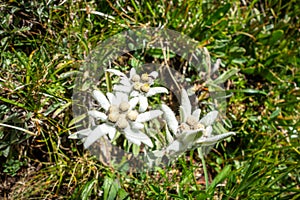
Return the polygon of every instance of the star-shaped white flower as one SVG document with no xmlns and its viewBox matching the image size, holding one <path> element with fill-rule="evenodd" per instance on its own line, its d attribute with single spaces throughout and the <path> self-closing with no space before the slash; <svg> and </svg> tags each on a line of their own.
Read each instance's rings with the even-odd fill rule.
<svg viewBox="0 0 300 200">
<path fill-rule="evenodd" d="M 84 138 L 84 147 L 87 148 L 96 141 L 103 136 L 107 134 L 111 140 L 114 138 L 117 130 L 123 134 L 127 140 L 140 146 L 142 142 L 150 147 L 154 147 L 153 146 L 151 139 L 145 134 L 141 131 L 144 127 L 142 123 L 150 120 L 157 117 L 162 114 L 162 111 L 156 110 L 148 111 L 150 112 L 140 113 L 134 109 L 137 104 L 136 99 L 128 100 L 128 94 L 121 92 L 116 92 L 116 94 L 111 93 L 107 93 L 106 96 L 99 90 L 93 90 L 93 96 L 98 103 L 105 112 L 101 112 L 96 110 L 88 111 L 89 115 L 97 120 L 99 120 L 103 123 L 92 128 L 88 128 L 77 132 L 70 136 L 70 138 Z"/>
<path fill-rule="evenodd" d="M 206 145 L 206 146 L 213 145 L 219 141 L 225 138 L 235 134 L 234 132 L 229 132 L 214 136 L 212 136 L 213 129 L 212 126 L 216 119 L 218 115 L 218 111 L 212 111 L 207 114 L 202 118 L 200 120 L 201 109 L 195 109 L 192 113 L 192 107 L 187 93 L 185 89 L 182 89 L 181 97 L 180 116 L 180 121 L 178 122 L 176 118 L 175 114 L 167 105 L 162 105 L 162 109 L 164 113 L 164 117 L 167 122 L 168 128 L 177 138 L 169 143 L 165 150 L 167 152 L 171 152 L 171 154 L 176 155 L 183 152 L 188 149 L 194 148 Z"/>
</svg>

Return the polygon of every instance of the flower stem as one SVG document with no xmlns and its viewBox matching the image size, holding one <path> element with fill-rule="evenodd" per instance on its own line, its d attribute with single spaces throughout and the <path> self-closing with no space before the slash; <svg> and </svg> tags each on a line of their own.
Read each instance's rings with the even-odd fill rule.
<svg viewBox="0 0 300 200">
<path fill-rule="evenodd" d="M 108 92 L 112 92 L 112 84 L 111 79 L 109 73 L 110 72 L 105 72 L 105 77 L 106 81 L 107 89 Z"/>
<path fill-rule="evenodd" d="M 206 189 L 207 190 L 209 185 L 208 178 L 208 176 L 206 164 L 203 153 L 202 152 L 202 148 L 200 148 L 202 147 L 198 148 L 198 153 L 201 160 L 203 166 L 203 170 L 205 179 Z"/>
</svg>

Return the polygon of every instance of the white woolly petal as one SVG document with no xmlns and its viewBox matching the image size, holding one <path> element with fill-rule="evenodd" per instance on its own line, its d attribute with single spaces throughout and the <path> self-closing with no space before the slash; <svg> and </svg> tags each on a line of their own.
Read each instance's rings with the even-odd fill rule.
<svg viewBox="0 0 300 200">
<path fill-rule="evenodd" d="M 115 91 L 129 93 L 131 91 L 131 87 L 130 86 L 122 85 L 114 85 L 113 90 Z"/>
<path fill-rule="evenodd" d="M 187 115 L 191 115 L 191 104 L 187 93 L 185 89 L 182 89 L 181 96 L 181 105 L 183 108 L 186 114 Z"/>
<path fill-rule="evenodd" d="M 135 90 L 131 92 L 129 96 L 134 97 L 140 96 L 138 95 L 141 94 L 137 91 Z"/>
<path fill-rule="evenodd" d="M 140 131 L 134 131 L 129 128 L 127 128 L 124 130 L 125 136 L 127 139 L 128 140 L 133 143 L 139 146 L 141 145 L 141 142 L 149 146 L 149 147 L 153 147 L 153 144 L 150 138 L 145 134 Z"/>
<path fill-rule="evenodd" d="M 139 101 L 139 98 L 137 97 L 135 97 L 129 100 L 130 108 L 128 109 L 133 110 L 131 109 L 135 108 Z"/>
<path fill-rule="evenodd" d="M 141 123 L 137 122 L 133 122 L 131 123 L 132 129 L 138 129 L 139 130 L 144 128 L 144 125 Z"/>
<path fill-rule="evenodd" d="M 89 128 L 85 129 L 83 129 L 68 136 L 70 137 L 67 138 L 72 139 L 78 139 L 83 138 L 88 136 L 92 130 Z"/>
<path fill-rule="evenodd" d="M 111 105 L 116 105 L 115 102 L 115 97 L 113 93 L 107 92 L 106 95 Z"/>
<path fill-rule="evenodd" d="M 131 68 L 130 73 L 130 80 L 136 73 L 136 72 L 135 68 Z"/>
<path fill-rule="evenodd" d="M 84 143 L 84 148 L 86 149 L 100 138 L 106 134 L 107 133 L 103 131 L 101 126 L 97 126 L 87 137 Z"/>
<path fill-rule="evenodd" d="M 98 90 L 94 90 L 92 94 L 95 99 L 106 112 L 109 109 L 110 105 L 110 104 L 106 97 L 102 92 Z"/>
<path fill-rule="evenodd" d="M 233 132 L 228 132 L 226 133 L 225 133 L 218 135 L 206 138 L 207 137 L 202 137 L 199 139 L 197 141 L 198 144 L 202 144 L 203 146 L 207 146 L 212 145 L 230 136 L 235 135 L 235 133 Z"/>
<path fill-rule="evenodd" d="M 169 128 L 173 134 L 176 134 L 178 129 L 178 122 L 176 118 L 175 114 L 168 106 L 163 104 L 161 107 L 163 112 L 164 112 L 164 119 L 166 119 L 167 124 Z"/>
<path fill-rule="evenodd" d="M 143 113 L 142 113 L 137 116 L 136 122 L 145 122 L 155 118 L 161 115 L 162 113 L 163 115 L 163 112 L 159 110 L 153 110 Z"/>
<path fill-rule="evenodd" d="M 221 61 L 220 59 L 217 59 L 215 64 L 214 64 L 212 68 L 211 73 L 212 74 L 217 71 L 219 70 L 219 68 Z"/>
<path fill-rule="evenodd" d="M 208 128 L 207 126 L 204 132 L 203 136 L 207 137 L 211 137 L 212 135 L 213 130 L 212 126 L 208 126 Z"/>
<path fill-rule="evenodd" d="M 120 83 L 125 86 L 132 86 L 132 85 L 129 79 L 125 78 L 121 78 Z"/>
<path fill-rule="evenodd" d="M 141 145 L 141 139 L 137 136 L 139 131 L 134 131 L 129 128 L 125 128 L 124 131 L 126 139 L 131 142 L 139 146 Z"/>
<path fill-rule="evenodd" d="M 148 106 L 148 99 L 145 97 L 141 95 L 139 97 L 139 112 L 145 112 L 147 110 Z"/>
<path fill-rule="evenodd" d="M 156 94 L 163 93 L 168 93 L 168 90 L 166 88 L 162 87 L 152 87 L 154 88 L 150 88 L 146 95 L 148 97 L 152 96 Z"/>
<path fill-rule="evenodd" d="M 116 100 L 116 105 L 118 105 L 122 102 L 124 101 L 127 102 L 128 100 L 128 95 L 126 93 L 120 92 L 116 92 L 115 98 L 116 96 L 115 102 Z"/>
<path fill-rule="evenodd" d="M 198 120 L 199 120 L 201 112 L 201 110 L 199 109 L 197 109 L 193 111 L 192 116 L 193 116 Z"/>
<path fill-rule="evenodd" d="M 178 140 L 182 141 L 182 142 L 188 146 L 191 146 L 198 138 L 196 137 L 200 131 L 201 130 L 190 130 L 182 132 L 178 137 L 177 135 Z"/>
<path fill-rule="evenodd" d="M 202 118 L 199 122 L 204 125 L 207 126 L 209 126 L 213 124 L 218 115 L 218 111 L 212 111 L 210 112 Z"/>
<path fill-rule="evenodd" d="M 158 72 L 154 71 L 150 73 L 149 76 L 153 77 L 155 80 L 158 76 Z"/>
<path fill-rule="evenodd" d="M 104 121 L 108 118 L 107 117 L 105 113 L 94 110 L 90 110 L 92 111 L 88 111 L 88 115 L 98 120 L 100 120 Z"/>
<path fill-rule="evenodd" d="M 106 71 L 114 74 L 121 77 L 126 77 L 126 75 L 118 70 L 112 69 L 107 69 Z"/>
<path fill-rule="evenodd" d="M 107 124 L 103 123 L 105 124 L 102 124 L 100 125 L 102 130 L 104 131 L 102 132 L 108 133 L 110 139 L 112 140 L 115 136 L 116 132 L 116 128 Z"/>
</svg>

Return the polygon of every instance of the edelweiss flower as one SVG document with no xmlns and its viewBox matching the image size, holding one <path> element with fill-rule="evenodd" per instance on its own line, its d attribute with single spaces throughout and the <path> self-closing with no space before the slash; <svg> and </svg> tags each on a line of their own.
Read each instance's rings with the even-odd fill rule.
<svg viewBox="0 0 300 200">
<path fill-rule="evenodd" d="M 101 112 L 96 110 L 88 111 L 88 114 L 92 117 L 102 122 L 101 124 L 96 126 L 91 129 L 90 128 L 82 130 L 74 134 L 80 135 L 82 137 L 86 137 L 84 143 L 84 147 L 87 148 L 96 141 L 103 136 L 108 134 L 111 141 L 115 136 L 117 130 L 123 134 L 127 140 L 135 144 L 140 145 L 143 143 L 151 147 L 153 146 L 151 139 L 145 134 L 140 130 L 144 128 L 144 126 L 142 123 L 150 120 L 162 114 L 162 111 L 156 110 L 151 111 L 143 113 L 140 113 L 134 109 L 137 104 L 137 99 L 132 99 L 128 102 L 128 94 L 121 92 L 116 92 L 116 94 L 108 93 L 107 92 L 106 97 L 102 92 L 98 90 L 93 90 L 93 96 L 100 105 L 105 112 Z M 71 136 L 71 138 L 76 138 L 75 136 Z"/>
<path fill-rule="evenodd" d="M 212 111 L 199 120 L 201 110 L 197 109 L 192 112 L 192 108 L 187 92 L 183 88 L 181 96 L 180 117 L 180 122 L 178 123 L 176 119 L 175 113 L 166 105 L 162 105 L 162 109 L 169 129 L 176 136 L 176 140 L 172 141 L 170 145 L 166 149 L 166 151 L 171 151 L 179 153 L 187 149 L 194 148 L 200 145 L 212 145 L 217 142 L 225 138 L 235 134 L 236 133 L 230 132 L 215 136 L 212 136 L 213 129 L 212 125 L 215 121 L 218 115 L 218 111 Z"/>
<path fill-rule="evenodd" d="M 117 70 L 111 69 L 105 70 L 116 75 L 120 77 L 121 78 L 120 83 L 122 84 L 118 85 L 115 85 L 113 89 L 116 91 L 127 93 L 129 94 L 129 96 L 134 98 L 138 101 L 139 105 L 139 111 L 142 112 L 146 111 L 146 110 L 148 106 L 148 102 L 147 98 L 156 94 L 161 93 L 168 93 L 167 89 L 163 87 L 151 87 L 151 85 L 153 85 L 155 79 L 157 78 L 158 74 L 155 70 L 149 74 L 145 73 L 141 75 L 137 74 L 135 69 L 131 67 L 129 78 L 123 73 Z"/>
</svg>

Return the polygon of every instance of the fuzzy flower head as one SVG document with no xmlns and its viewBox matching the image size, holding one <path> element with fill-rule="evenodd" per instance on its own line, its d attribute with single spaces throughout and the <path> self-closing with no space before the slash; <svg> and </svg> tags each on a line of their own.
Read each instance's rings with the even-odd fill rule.
<svg viewBox="0 0 300 200">
<path fill-rule="evenodd" d="M 123 73 L 117 70 L 112 69 L 108 69 L 107 71 L 116 75 L 120 77 L 120 83 L 119 85 L 115 85 L 113 89 L 116 91 L 121 92 L 127 93 L 131 97 L 136 100 L 139 104 L 139 112 L 143 112 L 147 110 L 148 104 L 148 97 L 150 97 L 156 94 L 163 93 L 168 93 L 167 89 L 163 87 L 150 87 L 154 84 L 154 80 L 158 77 L 158 72 L 154 71 L 148 74 L 149 73 L 144 73 L 140 75 L 135 72 L 137 71 L 133 68 L 131 68 L 130 73 L 128 78 L 124 73 Z"/>
</svg>

